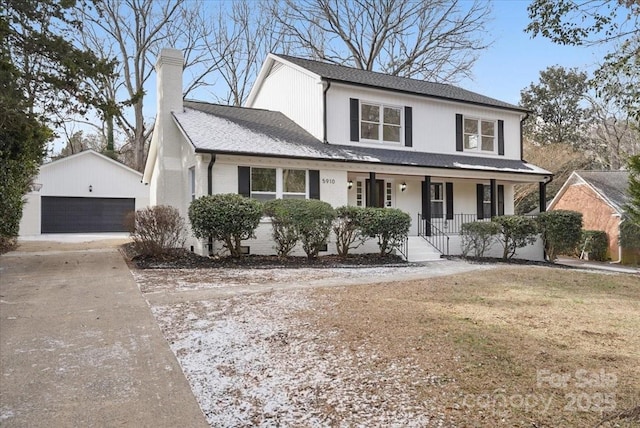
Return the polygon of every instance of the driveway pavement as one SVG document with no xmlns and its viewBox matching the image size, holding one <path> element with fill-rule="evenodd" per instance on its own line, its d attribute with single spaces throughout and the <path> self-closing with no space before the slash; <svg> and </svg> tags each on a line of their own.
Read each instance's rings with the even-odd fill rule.
<svg viewBox="0 0 640 428">
<path fill-rule="evenodd" d="M 0 425 L 10 427 L 174 427 L 179 426 L 198 427 L 207 425 L 181 369 L 158 327 L 122 258 L 115 248 L 102 245 L 69 246 L 48 243 L 37 248 L 27 246 L 0 257 Z"/>
</svg>

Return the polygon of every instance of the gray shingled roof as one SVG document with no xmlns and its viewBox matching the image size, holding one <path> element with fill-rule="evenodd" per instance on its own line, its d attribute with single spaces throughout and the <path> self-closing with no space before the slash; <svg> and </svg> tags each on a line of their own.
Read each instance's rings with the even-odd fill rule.
<svg viewBox="0 0 640 428">
<path fill-rule="evenodd" d="M 575 171 L 579 176 L 590 185 L 614 206 L 620 213 L 624 212 L 624 207 L 629 201 L 628 191 L 629 171 Z"/>
<path fill-rule="evenodd" d="M 524 108 L 457 87 L 447 84 L 437 83 L 395 76 L 343 66 L 278 54 L 274 55 L 310 71 L 326 79 L 353 84 L 386 89 L 436 98 L 458 101 L 473 104 L 526 112 Z"/>
<path fill-rule="evenodd" d="M 173 112 L 175 121 L 192 144 L 197 152 L 205 152 L 276 157 L 379 164 L 503 172 L 543 175 L 550 175 L 549 172 L 528 163 L 518 160 L 418 152 L 413 151 L 326 144 L 317 139 L 280 112 L 249 108 L 225 106 L 195 101 L 184 101 L 184 112 Z"/>
</svg>

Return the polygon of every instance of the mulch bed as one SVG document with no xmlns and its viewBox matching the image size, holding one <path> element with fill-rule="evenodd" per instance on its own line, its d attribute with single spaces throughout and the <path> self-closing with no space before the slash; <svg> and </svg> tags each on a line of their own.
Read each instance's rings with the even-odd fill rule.
<svg viewBox="0 0 640 428">
<path fill-rule="evenodd" d="M 396 255 L 389 255 L 382 257 L 377 254 L 355 254 L 343 259 L 335 255 L 324 255 L 312 260 L 305 257 L 295 257 L 279 258 L 275 256 L 250 255 L 239 258 L 225 257 L 206 257 L 190 252 L 185 249 L 175 249 L 168 253 L 158 256 L 142 256 L 135 253 L 131 244 L 121 245 L 121 250 L 131 266 L 140 269 L 187 269 L 210 268 L 283 268 L 291 269 L 296 268 L 307 268 L 311 267 L 322 268 L 351 267 L 386 266 L 405 266 L 412 265 Z"/>
</svg>

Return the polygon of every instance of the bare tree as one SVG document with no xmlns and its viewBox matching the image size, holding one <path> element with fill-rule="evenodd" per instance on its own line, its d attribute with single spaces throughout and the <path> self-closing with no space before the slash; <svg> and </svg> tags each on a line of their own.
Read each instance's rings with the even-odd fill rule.
<svg viewBox="0 0 640 428">
<path fill-rule="evenodd" d="M 360 69 L 379 71 L 393 75 L 436 81 L 454 82 L 469 76 L 480 51 L 489 45 L 483 38 L 490 13 L 489 4 L 481 1 L 437 0 L 283 0 L 273 5 L 273 16 L 282 27 L 283 34 L 293 45 L 296 50 L 304 55 L 336 64 L 349 65 Z"/>
</svg>

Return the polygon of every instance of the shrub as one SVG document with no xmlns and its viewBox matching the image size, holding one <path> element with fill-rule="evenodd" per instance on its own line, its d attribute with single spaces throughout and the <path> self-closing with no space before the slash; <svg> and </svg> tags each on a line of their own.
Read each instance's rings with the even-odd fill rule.
<svg viewBox="0 0 640 428">
<path fill-rule="evenodd" d="M 540 213 L 537 218 L 544 242 L 546 252 L 550 261 L 554 261 L 558 254 L 566 254 L 574 250 L 579 243 L 582 231 L 582 214 L 578 212 L 565 210 L 555 210 L 552 211 Z"/>
<path fill-rule="evenodd" d="M 485 252 L 489 251 L 497 239 L 496 235 L 500 233 L 500 227 L 496 222 L 479 221 L 462 224 L 460 233 L 462 241 L 462 253 L 463 257 L 468 257 L 468 255 L 472 250 L 474 253 L 474 257 L 483 257 Z"/>
<path fill-rule="evenodd" d="M 609 243 L 607 234 L 603 231 L 593 230 L 582 230 L 581 238 L 578 249 L 580 253 L 583 251 L 588 252 L 590 260 L 605 261 Z"/>
<path fill-rule="evenodd" d="M 237 194 L 219 194 L 215 195 L 204 196 L 193 201 L 189 208 L 189 218 L 194 235 L 200 239 L 211 237 L 215 240 L 220 241 L 233 257 L 241 257 L 241 241 L 255 237 L 254 233 L 262 217 L 263 207 L 259 201 L 247 198 Z"/>
<path fill-rule="evenodd" d="M 307 200 L 299 200 L 293 205 L 295 208 L 291 213 L 292 220 L 296 226 L 297 230 L 303 249 L 309 258 L 315 258 L 321 249 L 326 246 L 331 228 L 332 222 L 335 217 L 335 211 L 328 203 L 312 199 Z"/>
<path fill-rule="evenodd" d="M 363 213 L 362 222 L 362 233 L 366 236 L 376 237 L 378 242 L 381 256 L 389 254 L 395 249 L 400 247 L 407 238 L 411 222 L 410 216 L 406 213 L 398 209 L 384 208 L 372 208 L 368 207 Z"/>
<path fill-rule="evenodd" d="M 271 218 L 272 228 L 272 236 L 276 245 L 276 252 L 279 257 L 284 257 L 288 256 L 298 242 L 300 238 L 297 226 L 293 218 L 293 211 L 300 209 L 300 205 L 301 200 L 295 199 L 277 199 L 265 202 L 264 213 Z"/>
<path fill-rule="evenodd" d="M 503 260 L 511 259 L 516 253 L 517 249 L 522 248 L 535 242 L 537 238 L 538 230 L 537 224 L 535 220 L 531 218 L 523 216 L 514 215 L 512 216 L 503 216 L 495 217 L 491 220 L 499 225 L 500 232 L 497 236 L 497 240 L 503 246 Z"/>
<path fill-rule="evenodd" d="M 127 217 L 126 224 L 133 242 L 133 248 L 138 254 L 146 256 L 158 256 L 166 253 L 175 248 L 182 248 L 186 240 L 186 228 L 185 221 L 182 217 L 177 209 L 171 206 L 160 205 L 158 206 L 149 207 L 130 213 Z"/>
<path fill-rule="evenodd" d="M 343 206 L 336 209 L 336 218 L 333 223 L 333 230 L 336 237 L 336 248 L 337 252 L 340 257 L 347 257 L 349 250 L 357 248 L 363 244 L 369 237 L 362 233 L 362 221 L 365 210 L 364 208 L 353 206 Z"/>
</svg>

